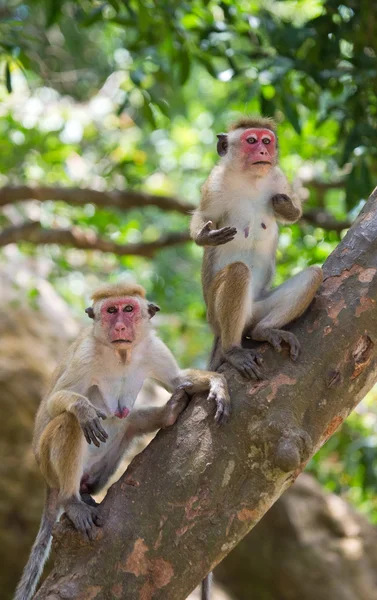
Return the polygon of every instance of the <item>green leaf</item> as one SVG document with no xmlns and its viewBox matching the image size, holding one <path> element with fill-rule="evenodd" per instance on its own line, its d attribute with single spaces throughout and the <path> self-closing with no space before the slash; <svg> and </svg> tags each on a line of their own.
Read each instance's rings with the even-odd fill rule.
<svg viewBox="0 0 377 600">
<path fill-rule="evenodd" d="M 47 7 L 46 12 L 46 27 L 48 28 L 52 26 L 57 20 L 61 12 L 62 2 L 62 0 L 50 0 Z"/>
<path fill-rule="evenodd" d="M 5 71 L 5 75 L 6 87 L 9 94 L 12 92 L 12 83 L 11 78 L 10 65 L 8 61 L 6 62 Z"/>
<path fill-rule="evenodd" d="M 287 118 L 295 130 L 300 136 L 301 133 L 301 127 L 300 120 L 296 105 L 294 99 L 290 97 L 283 96 L 282 101 L 283 110 Z"/>
<path fill-rule="evenodd" d="M 187 80 L 188 80 L 190 73 L 191 62 L 190 61 L 190 55 L 186 48 L 182 47 L 182 51 L 180 55 L 179 70 L 179 81 L 181 85 L 184 85 Z"/>
</svg>

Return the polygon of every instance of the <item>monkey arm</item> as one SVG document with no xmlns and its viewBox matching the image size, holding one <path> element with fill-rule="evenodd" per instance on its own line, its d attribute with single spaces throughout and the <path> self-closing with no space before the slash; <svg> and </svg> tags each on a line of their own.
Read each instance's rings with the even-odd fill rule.
<svg viewBox="0 0 377 600">
<path fill-rule="evenodd" d="M 215 401 L 217 408 L 215 416 L 215 420 L 219 425 L 227 421 L 231 412 L 231 405 L 226 378 L 221 374 L 216 372 L 204 371 L 196 369 L 187 369 L 185 370 L 179 370 L 179 372 L 172 382 L 177 390 L 183 390 L 191 395 L 203 392 L 208 392 L 208 400 Z"/>
<path fill-rule="evenodd" d="M 177 389 L 183 390 L 190 395 L 201 392 L 208 392 L 208 399 L 216 401 L 217 411 L 214 419 L 219 423 L 226 421 L 230 414 L 230 401 L 226 379 L 222 374 L 218 373 L 193 369 L 180 370 L 172 354 L 165 344 L 159 338 L 155 337 L 150 347 L 154 361 L 151 358 L 152 366 L 149 375 L 162 384 L 167 390 L 172 392 Z"/>
<path fill-rule="evenodd" d="M 47 410 L 51 417 L 53 418 L 64 412 L 74 412 L 75 406 L 79 400 L 90 403 L 89 399 L 85 396 L 81 394 L 68 390 L 60 390 L 52 393 L 47 399 Z"/>
<path fill-rule="evenodd" d="M 301 216 L 302 212 L 301 201 L 293 191 L 288 181 L 282 171 L 276 166 L 273 176 L 273 188 L 274 192 L 271 200 L 274 213 L 277 220 L 283 223 L 295 223 Z"/>
<path fill-rule="evenodd" d="M 77 419 L 88 444 L 92 442 L 98 447 L 101 442 L 105 443 L 108 436 L 101 424 L 100 419 L 106 419 L 106 414 L 102 411 L 93 406 L 87 397 L 81 394 L 68 390 L 58 390 L 50 395 L 47 399 L 46 403 L 47 411 L 52 418 L 57 416 L 64 412 L 71 412 Z"/>
</svg>

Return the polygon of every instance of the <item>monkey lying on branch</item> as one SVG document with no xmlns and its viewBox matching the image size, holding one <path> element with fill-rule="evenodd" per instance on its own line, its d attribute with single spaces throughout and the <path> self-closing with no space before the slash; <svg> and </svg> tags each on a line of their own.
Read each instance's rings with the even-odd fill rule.
<svg viewBox="0 0 377 600">
<path fill-rule="evenodd" d="M 202 269 L 202 281 L 204 298 L 207 306 L 207 317 L 216 336 L 210 367 L 215 370 L 224 359 L 248 378 L 261 378 L 263 373 L 259 352 L 241 347 L 242 336 L 248 335 L 254 340 L 269 342 L 279 352 L 283 341 L 289 345 L 291 358 L 296 361 L 301 347 L 295 335 L 281 328 L 302 314 L 309 305 L 322 281 L 322 270 L 317 267 L 309 267 L 275 289 L 268 289 L 274 274 L 278 236 L 277 222 L 292 223 L 298 220 L 302 213 L 300 200 L 294 196 L 284 175 L 278 166 L 278 146 L 275 122 L 268 118 L 243 118 L 231 125 L 228 133 L 219 133 L 217 148 L 221 160 L 213 169 L 203 187 L 200 206 L 194 213 L 191 224 L 191 236 L 197 244 L 205 247 Z"/>
<path fill-rule="evenodd" d="M 28 600 L 32 597 L 49 551 L 53 527 L 61 511 L 65 511 L 72 524 L 89 539 L 94 539 L 102 520 L 92 495 L 101 490 L 115 471 L 131 441 L 137 436 L 171 426 L 187 405 L 190 394 L 208 391 L 208 398 L 215 401 L 217 408 L 215 419 L 218 423 L 224 422 L 230 414 L 230 401 L 225 378 L 222 374 L 196 370 L 180 370 L 171 352 L 152 330 L 150 320 L 160 308 L 146 300 L 145 291 L 141 286 L 122 283 L 100 287 L 92 296 L 94 305 L 85 310 L 94 321 L 93 326 L 84 330 L 68 351 L 53 376 L 51 388 L 41 403 L 36 418 L 33 445 L 36 457 L 47 485 L 46 500 L 40 528 L 15 596 L 15 600 Z M 165 406 L 132 410 L 138 393 L 147 377 L 154 378 L 174 394 Z"/>
</svg>

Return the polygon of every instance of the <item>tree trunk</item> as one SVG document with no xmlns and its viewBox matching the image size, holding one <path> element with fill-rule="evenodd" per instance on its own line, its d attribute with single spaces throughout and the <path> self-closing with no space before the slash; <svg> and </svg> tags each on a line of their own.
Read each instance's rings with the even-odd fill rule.
<svg viewBox="0 0 377 600">
<path fill-rule="evenodd" d="M 232 595 L 235 600 L 377 600 L 377 528 L 369 523 L 364 516 L 356 513 L 344 500 L 333 494 L 326 494 L 312 476 L 302 474 L 291 488 L 285 492 L 257 525 L 237 546 L 215 570 L 215 577 Z"/>
<path fill-rule="evenodd" d="M 268 379 L 260 382 L 246 382 L 230 368 L 226 369 L 233 405 L 231 422 L 219 430 L 213 422 L 214 405 L 201 397 L 196 397 L 174 427 L 158 434 L 151 444 L 134 460 L 120 481 L 111 488 L 101 507 L 106 523 L 94 543 L 88 544 L 64 521 L 55 530 L 57 557 L 54 569 L 36 596 L 39 600 L 61 598 L 68 600 L 121 598 L 145 600 L 184 600 L 209 570 L 223 559 L 261 518 L 268 509 L 296 478 L 310 457 L 332 434 L 376 381 L 377 297 L 377 189 L 356 222 L 325 264 L 323 286 L 308 312 L 291 327 L 303 344 L 299 362 L 293 364 L 286 355 L 278 355 L 265 345 L 263 349 Z"/>
</svg>

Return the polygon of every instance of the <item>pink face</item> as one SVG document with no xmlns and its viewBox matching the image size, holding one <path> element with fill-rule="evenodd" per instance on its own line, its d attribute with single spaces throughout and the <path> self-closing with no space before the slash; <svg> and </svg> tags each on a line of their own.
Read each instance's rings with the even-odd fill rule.
<svg viewBox="0 0 377 600">
<path fill-rule="evenodd" d="M 134 342 L 136 338 L 138 325 L 142 319 L 142 315 L 140 305 L 137 299 L 132 296 L 127 297 L 111 298 L 104 302 L 101 308 L 101 325 L 107 334 L 110 341 L 114 346 L 119 345 L 130 344 Z"/>
<path fill-rule="evenodd" d="M 258 128 L 251 128 L 244 131 L 241 136 L 241 151 L 247 158 L 247 165 L 267 166 L 275 164 L 276 160 L 276 137 L 271 130 Z"/>
</svg>

